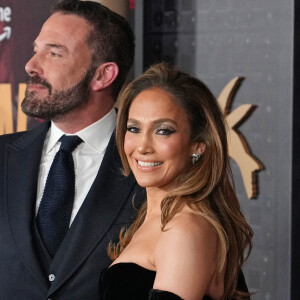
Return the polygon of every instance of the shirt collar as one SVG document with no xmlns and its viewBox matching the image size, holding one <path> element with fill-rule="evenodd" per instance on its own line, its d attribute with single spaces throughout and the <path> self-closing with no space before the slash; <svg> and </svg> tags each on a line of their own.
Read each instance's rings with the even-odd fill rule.
<svg viewBox="0 0 300 300">
<path fill-rule="evenodd" d="M 95 151 L 100 153 L 104 152 L 107 146 L 111 136 L 114 130 L 116 121 L 116 112 L 114 108 L 102 118 L 89 126 L 76 133 L 84 142 L 87 145 Z M 49 130 L 49 139 L 48 144 L 46 149 L 46 153 L 50 151 L 65 133 L 61 130 L 51 121 L 51 126 Z"/>
</svg>

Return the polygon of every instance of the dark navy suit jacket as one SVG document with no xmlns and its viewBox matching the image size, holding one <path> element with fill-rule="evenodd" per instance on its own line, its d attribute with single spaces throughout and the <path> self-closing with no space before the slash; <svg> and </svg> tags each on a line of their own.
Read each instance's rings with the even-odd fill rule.
<svg viewBox="0 0 300 300">
<path fill-rule="evenodd" d="M 111 138 L 102 163 L 96 178 L 87 196 L 57 253 L 53 260 L 49 258 L 41 242 L 35 226 L 35 208 L 38 172 L 45 137 L 49 127 L 50 122 L 45 122 L 31 131 L 0 136 L 0 300 L 33 300 L 48 299 L 71 300 L 99 299 L 99 280 L 101 271 L 109 265 L 110 261 L 107 255 L 107 246 L 110 240 L 116 240 L 121 227 L 131 222 L 135 211 L 132 204 L 132 199 L 137 191 L 138 199 L 144 198 L 133 177 L 124 177 L 120 172 L 121 164 L 115 143 L 114 133 Z M 54 281 L 49 281 L 49 274 L 54 274 Z"/>
</svg>

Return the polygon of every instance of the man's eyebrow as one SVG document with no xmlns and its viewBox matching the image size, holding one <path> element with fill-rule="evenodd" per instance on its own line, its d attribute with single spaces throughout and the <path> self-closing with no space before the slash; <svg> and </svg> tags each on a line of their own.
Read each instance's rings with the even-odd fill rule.
<svg viewBox="0 0 300 300">
<path fill-rule="evenodd" d="M 66 46 L 59 44 L 48 43 L 47 45 L 46 43 L 46 47 L 53 48 L 61 49 L 67 52 L 68 52 L 68 50 Z"/>
<path fill-rule="evenodd" d="M 66 46 L 60 44 L 52 43 L 47 43 L 45 46 L 48 48 L 52 48 L 61 49 L 66 52 L 68 52 L 68 50 Z M 37 47 L 37 46 L 36 42 L 33 42 L 33 46 L 34 48 Z"/>
</svg>

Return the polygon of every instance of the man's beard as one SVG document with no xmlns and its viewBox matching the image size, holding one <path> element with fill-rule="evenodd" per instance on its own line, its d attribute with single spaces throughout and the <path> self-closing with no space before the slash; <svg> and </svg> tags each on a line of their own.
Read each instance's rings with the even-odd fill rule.
<svg viewBox="0 0 300 300">
<path fill-rule="evenodd" d="M 40 118 L 46 120 L 56 120 L 61 118 L 68 113 L 82 105 L 88 101 L 90 90 L 90 84 L 96 69 L 95 67 L 90 66 L 86 73 L 83 77 L 76 85 L 72 87 L 67 90 L 59 91 L 54 91 L 52 94 L 52 86 L 46 81 L 37 76 L 30 77 L 27 82 L 27 84 L 39 84 L 44 86 L 48 88 L 49 95 L 43 98 L 37 97 L 34 91 L 30 92 L 26 88 L 25 97 L 21 105 L 23 112 L 28 115 L 32 117 Z"/>
</svg>

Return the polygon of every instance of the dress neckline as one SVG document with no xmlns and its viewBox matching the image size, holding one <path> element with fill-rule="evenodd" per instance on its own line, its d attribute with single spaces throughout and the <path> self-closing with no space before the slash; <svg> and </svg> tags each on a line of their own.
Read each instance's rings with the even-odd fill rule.
<svg viewBox="0 0 300 300">
<path fill-rule="evenodd" d="M 150 276 L 154 280 L 155 274 L 156 276 L 156 271 L 148 269 L 136 263 L 132 262 L 119 262 L 112 265 L 105 270 L 109 273 L 111 272 L 111 274 L 118 273 L 119 270 L 122 274 L 126 274 L 126 276 L 129 274 L 133 274 L 137 275 L 138 273 L 139 278 L 143 278 L 143 276 L 138 272 L 144 272 L 145 276 Z M 206 295 L 205 295 L 203 299 L 204 300 L 212 300 L 211 298 Z"/>
<path fill-rule="evenodd" d="M 108 269 L 110 269 L 118 267 L 124 268 L 122 267 L 126 267 L 130 266 L 128 267 L 138 268 L 149 272 L 156 273 L 156 271 L 155 270 L 151 270 L 141 266 L 141 265 L 138 264 L 133 262 L 121 262 L 114 264 L 109 267 Z"/>
</svg>

